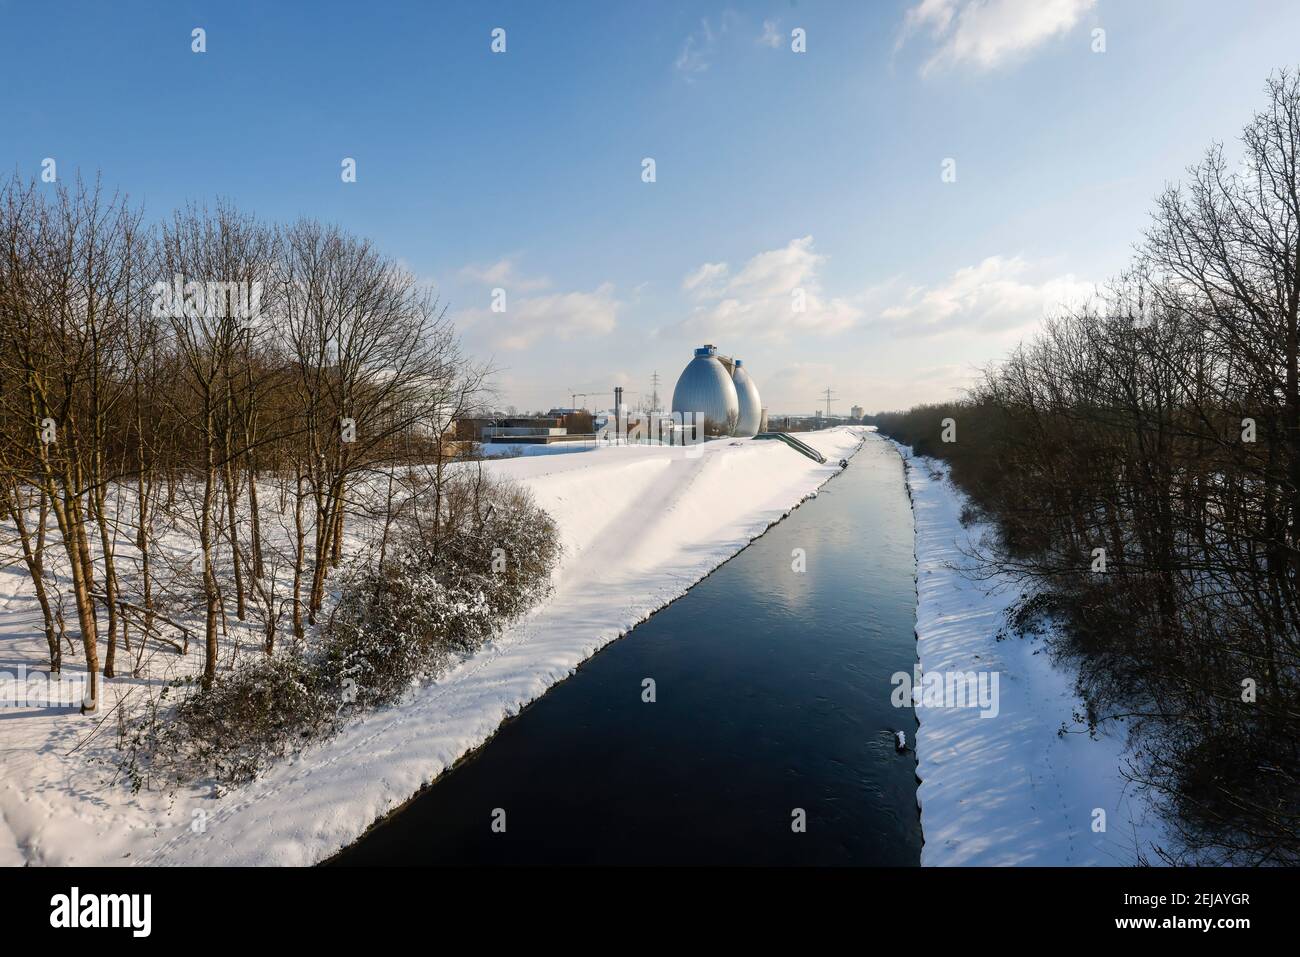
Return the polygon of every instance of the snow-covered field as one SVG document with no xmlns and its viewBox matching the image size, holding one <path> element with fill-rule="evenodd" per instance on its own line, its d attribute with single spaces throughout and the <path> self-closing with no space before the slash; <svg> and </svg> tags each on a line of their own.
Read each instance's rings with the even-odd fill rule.
<svg viewBox="0 0 1300 957">
<path fill-rule="evenodd" d="M 1108 725 L 1094 741 L 1073 715 L 1082 709 L 1069 669 L 1053 664 L 1041 640 L 996 636 L 1006 628 L 1005 612 L 1022 594 L 1005 581 L 978 581 L 960 571 L 972 565 L 968 551 L 989 529 L 978 524 L 964 529 L 959 520 L 966 497 L 948 481 L 947 465 L 899 447 L 904 457 L 916 528 L 918 653 L 923 673 L 998 673 L 997 716 L 982 717 L 980 708 L 919 707 L 917 750 L 924 865 L 1134 865 L 1143 850 L 1149 863 L 1159 863 L 1150 846 L 1165 842 L 1163 830 L 1141 794 L 1122 778 L 1125 728 Z M 1093 828 L 1103 811 L 1105 831 Z M 1057 734 L 1062 725 L 1077 733 Z"/>
<path fill-rule="evenodd" d="M 802 435 L 830 461 L 820 466 L 777 441 L 718 441 L 690 450 L 636 446 L 498 460 L 486 466 L 495 475 L 519 480 L 557 521 L 565 549 L 552 594 L 543 604 L 449 674 L 402 705 L 373 713 L 249 785 L 216 797 L 204 789 L 132 794 L 115 772 L 116 716 L 45 708 L 0 708 L 0 864 L 310 864 L 327 857 L 403 802 L 593 653 L 678 596 L 814 492 L 863 439 L 882 441 L 859 427 Z M 1111 727 L 1096 741 L 1082 733 L 1073 715 L 1080 705 L 1068 670 L 1052 663 L 1041 641 L 1005 636 L 1005 611 L 1021 594 L 1007 584 L 964 576 L 969 546 L 987 530 L 959 523 L 964 497 L 947 479 L 946 466 L 901 449 L 914 510 L 918 567 L 917 649 L 923 674 L 998 673 L 997 715 L 982 718 L 980 708 L 920 707 L 917 749 L 925 865 L 1000 864 L 1129 864 L 1165 836 L 1155 818 L 1122 777 L 1123 729 Z M 0 569 L 0 671 L 38 667 L 46 655 L 38 610 L 21 567 Z M 143 679 L 121 677 L 105 683 L 108 705 L 159 677 L 146 658 Z M 1105 812 L 1105 831 L 1095 830 L 1098 809 Z"/>
<path fill-rule="evenodd" d="M 276 767 L 259 780 L 218 797 L 199 789 L 134 794 L 114 775 L 115 701 L 153 678 L 146 661 L 143 679 L 123 677 L 107 681 L 100 715 L 79 716 L 74 709 L 0 708 L 0 864 L 309 864 L 331 855 L 485 739 L 505 720 L 568 675 L 587 657 L 675 598 L 809 496 L 839 469 L 834 463 L 855 451 L 867 430 L 845 427 L 801 436 L 827 456 L 828 464 L 820 466 L 779 441 L 723 440 L 688 449 L 641 446 L 597 449 L 579 454 L 530 456 L 491 462 L 491 473 L 521 481 L 556 521 L 566 550 L 550 599 L 457 668 L 401 705 L 373 713 L 331 739 Z M 31 587 L 20 567 L 0 570 L 0 670 L 37 666 L 47 655 Z"/>
</svg>

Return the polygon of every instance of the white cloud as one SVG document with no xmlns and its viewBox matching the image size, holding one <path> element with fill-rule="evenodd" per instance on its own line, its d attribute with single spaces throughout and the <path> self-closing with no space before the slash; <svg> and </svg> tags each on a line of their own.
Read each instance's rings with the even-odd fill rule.
<svg viewBox="0 0 1300 957">
<path fill-rule="evenodd" d="M 494 312 L 489 308 L 468 310 L 459 315 L 459 320 L 478 334 L 488 337 L 497 347 L 508 350 L 526 349 L 544 339 L 571 340 L 575 338 L 606 335 L 614 329 L 623 303 L 616 297 L 612 283 L 605 283 L 590 292 L 578 291 L 520 298 L 507 297 L 505 312 Z"/>
<path fill-rule="evenodd" d="M 693 83 L 698 76 L 708 70 L 725 45 L 729 42 L 734 46 L 735 38 L 740 32 L 737 28 L 742 28 L 747 20 L 734 9 L 726 8 L 712 20 L 706 18 L 701 20 L 699 28 L 687 36 L 674 63 L 675 70 L 689 83 Z"/>
<path fill-rule="evenodd" d="M 847 299 L 823 296 L 819 273 L 825 258 L 813 249 L 812 235 L 791 240 L 786 246 L 756 254 L 734 275 L 726 263 L 706 263 L 686 275 L 682 287 L 698 302 L 693 312 L 679 326 L 693 337 L 747 336 L 780 339 L 793 332 L 837 333 L 855 324 L 864 314 L 859 304 Z"/>
<path fill-rule="evenodd" d="M 930 336 L 957 331 L 998 334 L 1024 328 L 1040 322 L 1045 315 L 1080 303 L 1093 293 L 1094 286 L 1069 274 L 1033 281 L 1026 276 L 1034 271 L 1022 257 L 990 256 L 975 266 L 960 268 L 947 281 L 932 287 L 917 287 L 910 290 L 904 300 L 881 311 L 880 322 L 899 336 Z"/>
<path fill-rule="evenodd" d="M 817 271 L 826 258 L 813 250 L 813 237 L 809 235 L 793 240 L 783 248 L 759 253 L 748 261 L 739 274 L 729 281 L 726 291 L 749 297 L 767 297 L 778 294 L 789 296 L 791 290 L 798 287 L 806 288 L 817 285 Z"/>
<path fill-rule="evenodd" d="M 757 42 L 762 45 L 775 49 L 781 45 L 783 37 L 778 30 L 778 20 L 763 20 L 763 32 Z"/>
<path fill-rule="evenodd" d="M 906 13 L 899 46 L 918 31 L 928 33 L 938 47 L 924 64 L 922 74 L 938 68 L 967 64 L 982 70 L 993 69 L 1057 36 L 1072 30 L 1084 13 L 1095 5 L 1095 0 L 921 0 Z"/>
<path fill-rule="evenodd" d="M 693 82 L 696 75 L 708 70 L 715 47 L 714 34 L 708 20 L 703 19 L 700 30 L 687 36 L 676 60 L 674 66 L 687 82 Z"/>
<path fill-rule="evenodd" d="M 918 29 L 929 27 L 936 34 L 943 33 L 950 26 L 958 0 L 920 0 L 915 7 L 910 8 L 905 15 L 904 32 L 907 35 Z"/>
<path fill-rule="evenodd" d="M 504 288 L 510 291 L 524 293 L 546 288 L 551 284 L 547 277 L 525 277 L 519 274 L 517 267 L 511 259 L 503 258 L 493 263 L 485 265 L 479 264 L 470 264 L 459 270 L 459 276 L 462 280 L 479 285 Z"/>
<path fill-rule="evenodd" d="M 724 281 L 728 271 L 727 263 L 705 263 L 685 277 L 681 287 L 688 292 L 694 292 L 698 295 L 704 295 L 720 288 L 720 284 Z"/>
</svg>

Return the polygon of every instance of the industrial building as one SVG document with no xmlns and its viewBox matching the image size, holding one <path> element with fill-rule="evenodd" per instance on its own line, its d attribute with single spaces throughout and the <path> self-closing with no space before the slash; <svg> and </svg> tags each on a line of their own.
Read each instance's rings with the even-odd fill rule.
<svg viewBox="0 0 1300 957">
<path fill-rule="evenodd" d="M 715 345 L 707 344 L 695 350 L 694 356 L 678 378 L 672 398 L 672 412 L 687 416 L 694 414 L 705 438 L 727 436 L 752 436 L 766 429 L 766 411 L 763 407 L 757 386 L 739 359 L 720 354 Z"/>
</svg>

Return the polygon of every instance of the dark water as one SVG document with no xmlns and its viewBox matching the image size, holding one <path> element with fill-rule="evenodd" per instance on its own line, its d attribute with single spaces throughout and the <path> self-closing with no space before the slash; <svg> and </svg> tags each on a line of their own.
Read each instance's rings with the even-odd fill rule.
<svg viewBox="0 0 1300 957">
<path fill-rule="evenodd" d="M 890 674 L 910 670 L 915 659 L 913 537 L 900 460 L 883 442 L 869 440 L 848 468 L 802 507 L 676 602 L 600 653 L 500 730 L 483 748 L 333 860 L 341 864 L 804 864 L 915 865 L 919 860 L 921 838 L 915 796 L 914 755 L 896 753 L 890 728 L 904 728 L 911 744 L 916 725 L 911 711 L 890 706 Z M 806 574 L 791 570 L 796 547 L 806 551 Z M 645 677 L 655 680 L 656 702 L 641 700 Z M 795 808 L 806 811 L 806 833 L 792 831 Z M 491 816 L 504 808 L 506 832 L 493 833 Z"/>
</svg>

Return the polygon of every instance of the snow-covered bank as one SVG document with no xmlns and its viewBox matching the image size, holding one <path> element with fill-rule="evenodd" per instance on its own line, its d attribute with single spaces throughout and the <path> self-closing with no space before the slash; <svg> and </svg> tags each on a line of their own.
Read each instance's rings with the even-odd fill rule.
<svg viewBox="0 0 1300 957">
<path fill-rule="evenodd" d="M 554 593 L 544 604 L 445 677 L 400 706 L 379 711 L 254 782 L 217 798 L 202 790 L 132 795 L 122 780 L 112 784 L 113 712 L 84 717 L 65 710 L 11 707 L 0 711 L 0 864 L 309 864 L 348 844 L 376 819 L 400 804 L 597 650 L 672 600 L 801 502 L 838 471 L 837 464 L 818 465 L 779 442 L 735 440 L 686 449 L 643 446 L 599 449 L 577 455 L 545 455 L 491 462 L 490 472 L 526 484 L 559 525 L 565 550 Z M 0 578 L 4 667 L 42 661 L 43 639 L 33 627 L 38 620 L 18 569 L 10 568 Z M 843 428 L 802 436 L 834 463 L 854 452 L 866 430 Z M 125 678 L 105 682 L 108 689 L 131 682 Z M 96 726 L 104 731 L 86 744 Z"/>
<path fill-rule="evenodd" d="M 1022 594 L 1006 581 L 977 581 L 960 571 L 971 566 L 970 549 L 989 529 L 977 523 L 963 529 L 959 518 L 967 498 L 949 481 L 947 466 L 902 447 L 916 528 L 918 653 L 923 674 L 997 674 L 997 710 L 985 717 L 974 707 L 919 707 L 917 750 L 924 865 L 1134 865 L 1143 850 L 1149 863 L 1159 863 L 1149 848 L 1164 841 L 1163 829 L 1145 801 L 1121 775 L 1125 729 L 1109 725 L 1094 741 L 1073 715 L 1082 708 L 1069 670 L 1053 663 L 1041 640 L 1017 638 L 1007 627 L 1005 612 Z M 1099 810 L 1104 812 L 1105 831 L 1095 830 Z M 1058 734 L 1063 725 L 1074 733 Z"/>
</svg>

